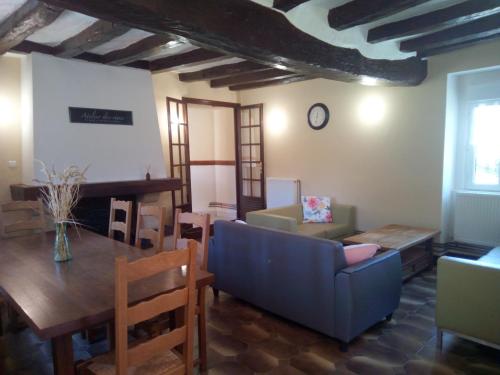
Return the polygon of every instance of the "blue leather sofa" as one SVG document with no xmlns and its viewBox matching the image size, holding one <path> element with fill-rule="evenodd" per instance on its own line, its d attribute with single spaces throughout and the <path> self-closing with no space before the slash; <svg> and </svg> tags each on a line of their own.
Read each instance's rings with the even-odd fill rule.
<svg viewBox="0 0 500 375">
<path fill-rule="evenodd" d="M 209 250 L 208 269 L 215 274 L 214 291 L 221 290 L 261 308 L 337 339 L 341 340 L 341 348 L 346 351 L 348 343 L 371 326 L 386 318 L 390 319 L 393 312 L 398 306 L 401 292 L 401 263 L 399 251 L 387 251 L 369 260 L 347 267 L 342 245 L 338 242 L 271 229 L 223 221 L 216 221 L 214 231 Z"/>
</svg>

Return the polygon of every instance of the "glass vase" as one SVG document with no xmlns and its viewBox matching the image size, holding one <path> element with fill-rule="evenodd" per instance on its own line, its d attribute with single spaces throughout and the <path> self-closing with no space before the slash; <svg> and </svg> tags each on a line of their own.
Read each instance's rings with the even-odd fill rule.
<svg viewBox="0 0 500 375">
<path fill-rule="evenodd" d="M 72 259 L 71 249 L 67 234 L 67 223 L 56 223 L 55 226 L 56 230 L 56 234 L 54 246 L 54 261 L 59 262 L 64 262 Z"/>
</svg>

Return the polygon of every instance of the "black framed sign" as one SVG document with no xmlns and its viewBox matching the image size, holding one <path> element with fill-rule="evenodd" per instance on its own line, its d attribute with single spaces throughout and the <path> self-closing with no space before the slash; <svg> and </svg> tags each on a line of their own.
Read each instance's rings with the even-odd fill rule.
<svg viewBox="0 0 500 375">
<path fill-rule="evenodd" d="M 132 111 L 128 111 L 104 109 L 89 108 L 73 107 L 69 107 L 69 115 L 71 123 L 97 124 L 116 125 L 124 125 L 133 126 L 133 118 Z"/>
</svg>

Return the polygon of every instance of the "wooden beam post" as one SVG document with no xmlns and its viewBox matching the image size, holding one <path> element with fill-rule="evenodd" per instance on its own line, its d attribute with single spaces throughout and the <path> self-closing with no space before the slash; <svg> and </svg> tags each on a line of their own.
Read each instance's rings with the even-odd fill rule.
<svg viewBox="0 0 500 375">
<path fill-rule="evenodd" d="M 57 56 L 62 57 L 74 57 L 92 49 L 113 39 L 129 31 L 129 28 L 124 26 L 106 21 L 99 20 L 78 34 L 64 41 L 56 47 L 58 50 Z"/>
<path fill-rule="evenodd" d="M 269 66 L 267 66 L 249 61 L 245 61 L 237 63 L 231 64 L 226 64 L 202 70 L 188 73 L 179 73 L 179 80 L 185 82 L 189 82 L 222 78 L 243 73 L 260 71 L 269 69 Z"/>
<path fill-rule="evenodd" d="M 253 72 L 212 80 L 209 85 L 213 88 L 238 85 L 251 82 L 256 82 L 287 77 L 290 76 L 297 75 L 293 72 L 272 68 L 270 69 L 257 72 Z"/>
<path fill-rule="evenodd" d="M 164 35 L 152 35 L 136 42 L 122 49 L 118 50 L 112 51 L 104 55 L 102 59 L 103 63 L 107 63 L 117 65 L 122 65 L 148 57 L 156 54 L 163 49 L 166 43 L 173 40 L 169 37 Z"/>
<path fill-rule="evenodd" d="M 274 0 L 273 3 L 273 7 L 282 11 L 286 12 L 305 2 L 310 1 L 308 0 Z"/>
<path fill-rule="evenodd" d="M 195 65 L 205 62 L 215 61 L 222 60 L 227 58 L 227 56 L 221 53 L 200 48 L 181 54 L 169 56 L 155 60 L 151 61 L 150 64 L 151 71 L 156 72 L 160 72 L 169 70 L 176 67 Z"/>
<path fill-rule="evenodd" d="M 495 14 L 500 13 L 500 0 L 469 0 L 452 6 L 399 21 L 382 25 L 369 30 L 367 40 L 371 44 L 426 32 L 438 28 L 446 28 L 469 22 L 484 17 Z"/>
<path fill-rule="evenodd" d="M 229 89 L 233 91 L 237 91 L 244 90 L 260 88 L 269 86 L 273 86 L 286 84 L 308 80 L 313 78 L 301 75 L 296 75 L 288 77 L 283 78 L 273 79 L 257 82 L 252 82 L 238 85 L 230 86 Z"/>
<path fill-rule="evenodd" d="M 405 85 L 417 85 L 427 76 L 427 63 L 417 58 L 398 60 L 369 59 L 365 57 L 356 49 L 338 47 L 322 41 L 300 30 L 291 24 L 283 14 L 251 1 L 217 0 L 171 0 L 167 1 L 145 0 L 120 0 L 112 1 L 90 0 L 46 0 L 48 3 L 110 21 L 164 35 L 176 35 L 186 39 L 196 45 L 267 65 L 281 65 L 301 75 L 315 76 L 349 82 L 358 81 L 367 76 L 377 78 L 380 84 Z M 370 0 L 377 3 L 382 0 Z"/>
<path fill-rule="evenodd" d="M 352 0 L 338 7 L 330 9 L 328 17 L 329 25 L 333 28 L 339 30 L 344 30 L 359 25 L 368 23 L 391 15 L 420 4 L 430 0 Z"/>
<path fill-rule="evenodd" d="M 0 55 L 22 42 L 33 33 L 41 28 L 46 26 L 54 21 L 61 13 L 62 9 L 42 3 L 36 0 L 28 0 L 24 4 L 5 20 L 0 25 Z"/>
</svg>

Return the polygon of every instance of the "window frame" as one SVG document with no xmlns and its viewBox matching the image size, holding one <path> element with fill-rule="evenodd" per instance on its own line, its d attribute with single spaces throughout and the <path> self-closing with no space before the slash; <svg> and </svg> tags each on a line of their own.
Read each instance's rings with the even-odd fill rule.
<svg viewBox="0 0 500 375">
<path fill-rule="evenodd" d="M 500 169 L 499 172 L 499 181 L 496 185 L 474 184 L 474 169 L 475 151 L 472 145 L 473 123 L 473 112 L 474 108 L 482 104 L 496 103 L 500 106 L 500 98 L 493 98 L 489 99 L 468 100 L 467 104 L 467 114 L 465 151 L 464 170 L 463 169 L 464 177 L 464 188 L 469 191 L 476 191 L 496 193 L 500 192 Z"/>
</svg>

